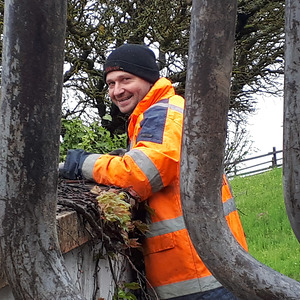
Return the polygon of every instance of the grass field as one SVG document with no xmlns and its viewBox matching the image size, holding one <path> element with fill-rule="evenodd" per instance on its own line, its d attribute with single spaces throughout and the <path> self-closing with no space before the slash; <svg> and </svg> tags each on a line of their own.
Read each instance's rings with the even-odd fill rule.
<svg viewBox="0 0 300 300">
<path fill-rule="evenodd" d="M 283 274 L 300 281 L 300 245 L 298 241 L 295 237 L 290 225 L 286 212 L 283 198 L 282 169 L 279 168 L 260 174 L 243 178 L 237 177 L 231 180 L 231 184 L 245 232 L 248 244 L 250 254 L 258 260 L 268 266 Z"/>
</svg>

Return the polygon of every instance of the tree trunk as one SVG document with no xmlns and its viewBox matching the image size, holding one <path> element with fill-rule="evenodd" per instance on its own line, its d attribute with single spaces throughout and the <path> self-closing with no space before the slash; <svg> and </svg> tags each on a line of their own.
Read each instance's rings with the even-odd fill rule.
<svg viewBox="0 0 300 300">
<path fill-rule="evenodd" d="M 242 299 L 298 299 L 300 295 L 300 283 L 285 276 L 258 262 L 245 251 L 233 237 L 225 219 L 221 199 L 221 189 L 227 118 L 229 102 L 230 79 L 232 64 L 236 11 L 236 0 L 230 0 L 225 2 L 221 0 L 212 0 L 208 1 L 194 0 L 193 4 L 186 92 L 186 107 L 185 112 L 181 164 L 181 194 L 185 220 L 196 250 L 213 275 L 225 286 Z"/>
<path fill-rule="evenodd" d="M 284 196 L 287 213 L 293 230 L 299 242 L 300 242 L 300 136 L 300 51 L 300 4 L 298 0 L 286 0 L 286 19 L 285 24 L 286 38 L 285 61 L 285 73 L 284 96 L 284 135 L 283 168 L 283 174 Z"/>
<path fill-rule="evenodd" d="M 68 274 L 63 264 L 56 233 L 56 205 L 57 173 L 59 146 L 64 42 L 67 0 L 6 0 L 5 5 L 4 43 L 3 57 L 0 135 L 0 247 L 6 277 L 12 289 L 15 299 L 83 299 L 78 290 L 74 287 Z"/>
</svg>

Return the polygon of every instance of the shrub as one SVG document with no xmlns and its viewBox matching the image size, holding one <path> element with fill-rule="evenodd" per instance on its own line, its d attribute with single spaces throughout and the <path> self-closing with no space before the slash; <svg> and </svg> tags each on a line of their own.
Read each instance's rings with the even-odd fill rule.
<svg viewBox="0 0 300 300">
<path fill-rule="evenodd" d="M 111 135 L 109 131 L 100 126 L 98 122 L 94 122 L 89 125 L 85 125 L 82 120 L 76 118 L 69 120 L 63 119 L 62 122 L 61 137 L 62 139 L 60 147 L 60 161 L 64 161 L 66 157 L 67 151 L 70 149 L 82 149 L 88 152 L 97 153 L 107 153 L 115 149 L 120 148 L 126 148 L 127 138 L 126 134 L 116 135 Z"/>
</svg>

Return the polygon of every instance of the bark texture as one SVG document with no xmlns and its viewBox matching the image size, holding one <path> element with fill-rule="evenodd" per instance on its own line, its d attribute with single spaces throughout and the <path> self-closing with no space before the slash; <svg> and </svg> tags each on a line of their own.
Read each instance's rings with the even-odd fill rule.
<svg viewBox="0 0 300 300">
<path fill-rule="evenodd" d="M 284 133 L 283 170 L 283 174 L 284 196 L 287 213 L 293 230 L 299 242 L 300 242 L 300 3 L 296 0 L 286 0 L 286 19 L 285 24 L 286 30 L 285 72 L 284 95 Z"/>
<path fill-rule="evenodd" d="M 300 297 L 300 284 L 296 281 L 285 276 L 264 265 L 249 255 L 235 240 L 225 220 L 220 194 L 222 179 L 227 117 L 229 102 L 229 96 L 236 13 L 236 1 L 212 0 L 208 1 L 194 0 L 193 5 L 186 91 L 186 105 L 184 123 L 181 165 L 181 193 L 184 215 L 186 223 L 197 252 L 216 278 L 241 299 L 296 299 Z"/>
<path fill-rule="evenodd" d="M 74 286 L 64 266 L 58 244 L 56 232 L 56 198 L 60 124 L 64 42 L 67 0 L 6 0 L 5 5 L 4 44 L 3 57 L 0 134 L 0 249 L 6 276 L 16 299 L 83 299 L 79 292 Z"/>
</svg>

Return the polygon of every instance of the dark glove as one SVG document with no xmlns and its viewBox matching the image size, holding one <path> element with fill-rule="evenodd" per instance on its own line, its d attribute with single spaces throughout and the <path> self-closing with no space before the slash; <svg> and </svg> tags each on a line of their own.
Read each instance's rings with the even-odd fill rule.
<svg viewBox="0 0 300 300">
<path fill-rule="evenodd" d="M 108 154 L 118 156 L 122 156 L 120 157 L 124 156 L 124 155 L 127 151 L 127 150 L 122 148 L 117 148 L 119 149 L 116 149 L 108 153 Z"/>
<path fill-rule="evenodd" d="M 72 150 L 68 150 L 66 160 L 64 164 L 59 169 L 59 176 L 65 178 L 74 180 L 78 179 L 82 179 L 82 166 L 84 161 L 90 153 L 85 151 L 81 149 L 74 149 Z"/>
</svg>

